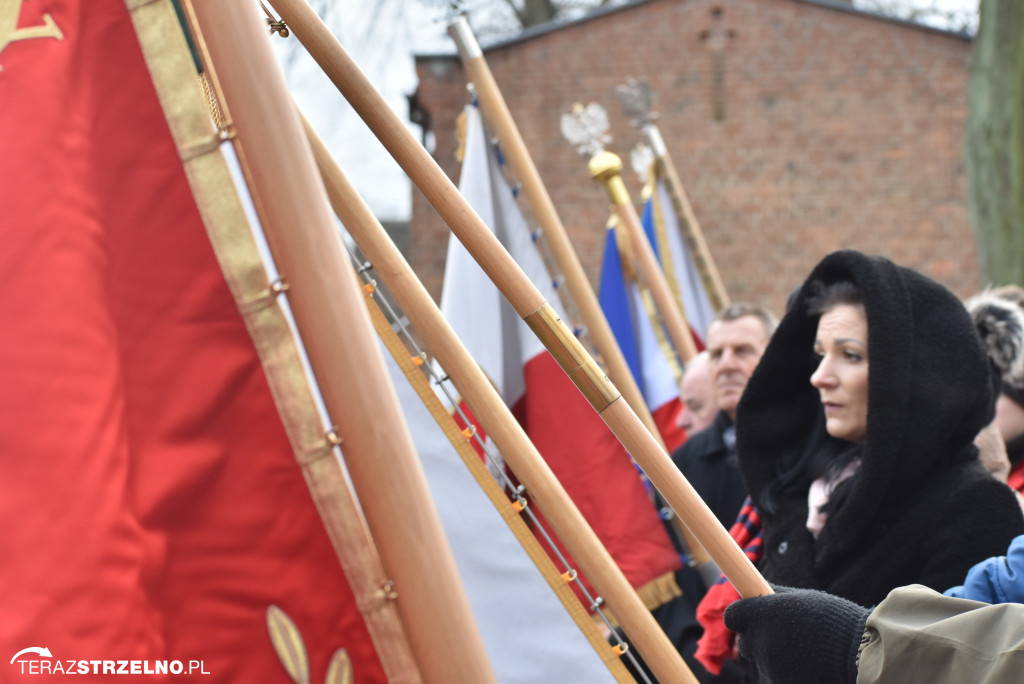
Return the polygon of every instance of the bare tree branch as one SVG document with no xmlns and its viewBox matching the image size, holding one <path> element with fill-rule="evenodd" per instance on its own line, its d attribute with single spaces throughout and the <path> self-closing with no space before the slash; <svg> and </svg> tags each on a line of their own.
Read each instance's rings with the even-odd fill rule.
<svg viewBox="0 0 1024 684">
<path fill-rule="evenodd" d="M 979 0 L 964 0 L 960 3 L 936 0 L 854 0 L 853 5 L 859 9 L 940 28 L 974 34 L 977 30 L 979 14 Z"/>
</svg>

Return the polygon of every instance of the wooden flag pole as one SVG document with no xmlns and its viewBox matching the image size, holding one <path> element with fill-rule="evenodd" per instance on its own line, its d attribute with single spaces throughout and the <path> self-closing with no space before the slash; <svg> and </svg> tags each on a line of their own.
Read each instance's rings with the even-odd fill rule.
<svg viewBox="0 0 1024 684">
<path fill-rule="evenodd" d="M 637 649 L 661 681 L 697 681 L 637 594 L 518 423 L 496 390 L 447 322 L 429 294 L 308 122 L 303 121 L 331 203 L 337 215 L 446 372 L 512 470 L 592 584 L 605 600 Z"/>
<path fill-rule="evenodd" d="M 190 8 L 205 42 L 235 132 L 272 253 L 288 287 L 288 298 L 328 411 L 337 428 L 348 469 L 394 589 L 382 587 L 382 600 L 395 599 L 425 682 L 487 682 L 495 680 L 423 474 L 358 287 L 337 230 L 307 142 L 256 5 L 245 0 L 191 3 Z"/>
<path fill-rule="evenodd" d="M 660 174 L 665 179 L 684 237 L 687 241 L 697 270 L 703 282 L 712 306 L 716 312 L 729 306 L 730 300 L 719 272 L 708 247 L 700 226 L 664 141 L 657 126 L 651 122 L 642 127 L 642 134 L 654 153 Z"/>
<path fill-rule="evenodd" d="M 479 106 L 486 120 L 500 141 L 502 153 L 522 187 L 523 194 L 538 224 L 542 229 L 558 267 L 564 276 L 567 287 L 579 310 L 581 318 L 603 361 L 609 377 L 649 430 L 659 440 L 663 440 L 637 383 L 631 372 L 583 269 L 560 218 L 485 59 L 466 18 L 460 14 L 449 27 L 449 32 L 457 44 L 466 73 L 476 89 Z"/>
<path fill-rule="evenodd" d="M 616 389 L 491 232 L 428 153 L 388 105 L 304 0 L 272 0 L 273 6 L 333 82 L 447 224 L 492 281 L 547 348 L 665 498 L 743 596 L 771 594 L 771 589 L 670 459 L 664 448 L 657 442 Z"/>
<path fill-rule="evenodd" d="M 698 353 L 690 329 L 669 286 L 648 239 L 643 230 L 640 219 L 632 203 L 621 176 L 622 164 L 618 156 L 605 150 L 591 157 L 588 165 L 592 176 L 603 184 L 620 223 L 628 232 L 639 271 L 650 290 L 677 353 L 684 364 Z"/>
</svg>

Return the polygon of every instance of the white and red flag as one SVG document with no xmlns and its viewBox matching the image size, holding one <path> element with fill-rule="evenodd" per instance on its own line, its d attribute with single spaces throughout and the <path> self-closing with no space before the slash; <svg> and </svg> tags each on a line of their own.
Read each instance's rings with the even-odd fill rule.
<svg viewBox="0 0 1024 684">
<path fill-rule="evenodd" d="M 659 587 L 681 564 L 630 456 L 594 410 L 461 244 L 454 237 L 450 240 L 441 303 L 444 315 L 501 394 L 537 448 L 632 585 L 636 587 L 649 606 L 671 596 L 659 595 Z M 467 124 L 466 147 L 460 181 L 461 192 L 564 321 L 558 295 L 492 146 L 489 142 L 476 107 L 466 107 Z"/>
</svg>

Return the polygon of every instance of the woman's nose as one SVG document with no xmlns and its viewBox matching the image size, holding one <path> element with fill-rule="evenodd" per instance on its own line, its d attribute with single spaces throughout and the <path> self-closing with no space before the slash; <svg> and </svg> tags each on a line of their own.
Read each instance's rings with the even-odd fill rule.
<svg viewBox="0 0 1024 684">
<path fill-rule="evenodd" d="M 814 387 L 818 388 L 834 386 L 835 382 L 834 376 L 829 370 L 827 358 L 822 358 L 817 368 L 811 376 L 810 382 Z"/>
</svg>

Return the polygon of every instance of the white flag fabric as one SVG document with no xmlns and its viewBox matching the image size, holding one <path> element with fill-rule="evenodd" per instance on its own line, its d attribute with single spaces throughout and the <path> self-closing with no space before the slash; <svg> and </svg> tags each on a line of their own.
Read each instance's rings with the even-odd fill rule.
<svg viewBox="0 0 1024 684">
<path fill-rule="evenodd" d="M 545 352 L 543 345 L 521 319 L 461 243 L 453 235 L 449 241 L 441 301 L 442 312 L 484 371 L 495 384 L 507 405 L 513 406 L 525 392 L 522 367 L 524 362 Z M 467 120 L 466 148 L 459 184 L 462 193 L 487 226 L 491 229 L 559 316 L 565 320 L 564 312 L 542 259 L 531 239 L 528 226 L 497 164 L 488 152 L 486 135 L 477 107 L 465 108 Z"/>
</svg>

